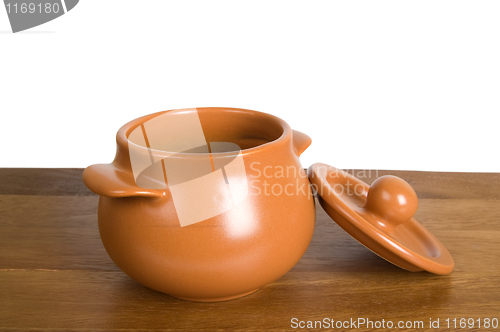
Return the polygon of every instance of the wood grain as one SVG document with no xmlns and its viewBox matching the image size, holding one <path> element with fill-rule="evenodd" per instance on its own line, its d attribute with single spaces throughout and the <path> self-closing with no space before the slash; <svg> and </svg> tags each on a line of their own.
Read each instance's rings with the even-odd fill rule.
<svg viewBox="0 0 500 332">
<path fill-rule="evenodd" d="M 94 195 L 91 191 L 86 188 L 82 181 L 82 177 L 83 169 L 75 169 L 68 168 L 64 169 L 50 168 L 0 168 L 0 195 L 46 195 L 63 196 L 67 195 L 76 196 L 90 196 Z"/>
<path fill-rule="evenodd" d="M 474 173 L 440 172 L 401 171 L 387 170 L 370 170 L 348 169 L 346 171 L 370 184 L 378 177 L 389 174 L 401 177 L 411 184 L 417 193 L 419 198 L 465 198 L 500 199 L 500 173 Z M 81 179 L 83 169 L 74 169 L 68 168 L 64 169 L 44 168 L 46 169 L 0 168 L 0 195 L 41 195 L 64 196 L 90 196 L 95 195 L 86 188 Z"/>
<path fill-rule="evenodd" d="M 11 183 L 0 187 L 0 331 L 47 330 L 165 330 L 241 330 L 291 330 L 291 319 L 308 320 L 366 318 L 373 320 L 423 320 L 427 329 L 429 320 L 440 318 L 441 327 L 445 327 L 444 318 L 500 318 L 500 201 L 498 197 L 499 174 L 475 174 L 408 172 L 392 172 L 412 182 L 420 197 L 416 218 L 443 242 L 455 259 L 455 271 L 447 276 L 437 276 L 426 273 L 411 273 L 398 268 L 380 258 L 359 244 L 343 231 L 317 206 L 317 226 L 310 247 L 300 262 L 286 275 L 255 293 L 240 299 L 219 303 L 195 303 L 178 300 L 139 285 L 120 271 L 108 257 L 100 241 L 96 222 L 97 196 L 84 194 L 80 182 L 81 170 L 39 171 L 44 182 L 51 182 L 51 187 L 31 191 L 27 179 L 38 178 L 37 169 L 18 170 L 7 177 L 0 168 L 0 179 L 7 179 Z M 15 189 L 15 183 L 24 183 L 21 189 Z"/>
</svg>

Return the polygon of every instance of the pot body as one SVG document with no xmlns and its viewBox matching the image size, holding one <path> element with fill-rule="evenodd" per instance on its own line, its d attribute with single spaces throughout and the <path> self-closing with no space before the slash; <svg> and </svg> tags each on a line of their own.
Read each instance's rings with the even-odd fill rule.
<svg viewBox="0 0 500 332">
<path fill-rule="evenodd" d="M 124 193 L 120 186 L 132 186 L 127 149 L 118 138 L 118 150 L 112 171 L 90 170 L 83 176 L 86 184 L 100 194 L 98 213 L 99 230 L 104 247 L 115 264 L 132 278 L 145 286 L 181 299 L 197 301 L 222 301 L 244 296 L 281 277 L 297 263 L 305 252 L 312 238 L 315 222 L 315 207 L 308 178 L 299 161 L 299 155 L 308 143 L 303 135 L 294 140 L 292 131 L 280 122 L 284 129 L 277 139 L 262 144 L 262 135 L 252 137 L 247 134 L 232 138 L 230 134 L 223 139 L 248 146 L 241 151 L 245 174 L 238 180 L 246 180 L 248 192 L 244 199 L 227 211 L 193 224 L 181 226 L 179 215 L 168 183 L 164 190 L 135 190 L 134 194 Z M 209 108 L 198 110 L 203 125 L 203 116 L 210 116 L 212 125 L 206 125 L 206 137 L 222 118 L 230 122 L 241 116 L 227 118 L 223 115 L 229 112 L 244 112 L 250 121 L 269 120 L 268 115 L 261 119 L 261 113 L 243 110 Z M 125 181 L 117 185 L 119 190 L 103 190 L 103 181 L 109 187 L 116 186 L 116 178 Z M 125 126 L 124 135 L 128 133 L 143 118 Z M 185 200 L 184 205 L 191 205 L 193 209 L 201 208 L 196 200 L 190 201 Z M 253 127 L 244 125 L 235 132 L 247 131 Z M 214 197 L 212 203 L 219 204 L 218 197 Z"/>
</svg>

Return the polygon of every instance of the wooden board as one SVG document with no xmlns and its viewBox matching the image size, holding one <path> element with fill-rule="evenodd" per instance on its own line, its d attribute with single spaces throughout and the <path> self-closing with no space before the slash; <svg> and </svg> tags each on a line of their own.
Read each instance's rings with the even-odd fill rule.
<svg viewBox="0 0 500 332">
<path fill-rule="evenodd" d="M 204 330 L 292 330 L 292 317 L 304 321 L 330 319 L 342 321 L 361 318 L 377 321 L 423 321 L 425 329 L 429 327 L 429 319 L 440 319 L 440 329 L 446 328 L 446 318 L 457 319 L 457 328 L 461 318 L 474 318 L 477 329 L 477 319 L 500 318 L 500 175 L 493 173 L 476 174 L 380 171 L 378 175 L 391 174 L 401 176 L 415 187 L 420 200 L 416 218 L 438 237 L 453 255 L 456 265 L 454 272 L 447 276 L 436 276 L 426 273 L 413 273 L 402 270 L 379 258 L 350 237 L 317 206 L 317 225 L 311 245 L 301 261 L 285 276 L 247 297 L 222 303 L 194 303 L 175 299 L 141 286 L 122 273 L 108 257 L 100 241 L 96 219 L 98 197 L 87 191 L 80 181 L 81 169 L 0 169 L 0 331 L 47 330 Z M 371 182 L 376 176 L 375 171 L 367 181 Z M 353 330 L 363 330 L 364 325 Z"/>
</svg>

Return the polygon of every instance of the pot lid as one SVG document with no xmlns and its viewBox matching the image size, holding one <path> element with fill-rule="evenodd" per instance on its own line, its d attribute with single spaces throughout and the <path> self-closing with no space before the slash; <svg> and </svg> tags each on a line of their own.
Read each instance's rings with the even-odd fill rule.
<svg viewBox="0 0 500 332">
<path fill-rule="evenodd" d="M 348 233 L 367 248 L 388 261 L 404 269 L 411 271 L 426 271 L 437 274 L 448 274 L 453 270 L 454 262 L 450 254 L 443 244 L 413 217 L 418 205 L 417 195 L 411 186 L 403 180 L 394 176 L 383 176 L 375 180 L 371 186 L 346 172 L 325 164 L 315 163 L 308 170 L 308 175 L 320 203 L 329 216 Z"/>
</svg>

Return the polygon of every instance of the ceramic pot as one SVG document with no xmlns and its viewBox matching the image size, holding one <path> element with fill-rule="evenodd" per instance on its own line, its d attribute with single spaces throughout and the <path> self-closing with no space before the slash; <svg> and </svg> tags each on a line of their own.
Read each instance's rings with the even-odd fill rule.
<svg viewBox="0 0 500 332">
<path fill-rule="evenodd" d="M 98 220 L 101 239 L 111 259 L 129 276 L 145 286 L 178 298 L 196 301 L 221 301 L 244 296 L 281 277 L 297 263 L 307 249 L 313 234 L 315 222 L 315 207 L 309 181 L 298 157 L 311 144 L 311 139 L 306 135 L 291 129 L 287 123 L 272 115 L 248 110 L 229 108 L 198 108 L 157 113 L 136 119 L 123 126 L 117 134 L 117 154 L 112 164 L 90 166 L 84 171 L 83 180 L 88 188 L 99 195 Z"/>
</svg>

